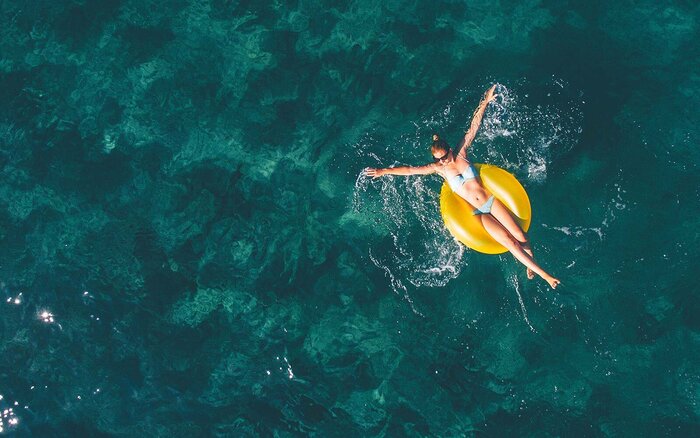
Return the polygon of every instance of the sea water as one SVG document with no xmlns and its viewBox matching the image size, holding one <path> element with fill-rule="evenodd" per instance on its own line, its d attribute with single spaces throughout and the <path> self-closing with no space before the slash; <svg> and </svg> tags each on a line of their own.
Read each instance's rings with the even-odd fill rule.
<svg viewBox="0 0 700 438">
<path fill-rule="evenodd" d="M 700 435 L 700 297 L 696 275 L 700 267 L 700 127 L 700 6 L 689 1 L 354 1 L 224 1 L 43 0 L 0 2 L 0 433 L 37 436 L 687 436 Z M 362 168 L 425 164 L 431 160 L 428 148 L 433 132 L 455 144 L 460 140 L 483 93 L 494 83 L 498 96 L 488 108 L 469 157 L 500 166 L 514 174 L 526 188 L 534 210 L 530 236 L 537 261 L 563 283 L 553 292 L 542 279 L 527 280 L 524 267 L 507 254 L 489 257 L 462 246 L 445 230 L 439 212 L 439 177 L 365 178 Z"/>
</svg>

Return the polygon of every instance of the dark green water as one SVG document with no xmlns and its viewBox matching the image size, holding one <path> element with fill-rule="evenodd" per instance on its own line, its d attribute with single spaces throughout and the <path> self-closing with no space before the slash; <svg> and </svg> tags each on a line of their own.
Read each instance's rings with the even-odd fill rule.
<svg viewBox="0 0 700 438">
<path fill-rule="evenodd" d="M 0 291 L 0 405 L 2 433 L 30 436 L 695 436 L 700 434 L 700 299 L 696 276 L 700 269 L 700 7 L 693 1 L 352 2 L 146 1 L 41 1 L 0 1 Z M 454 143 L 462 134 L 483 91 L 497 82 L 499 98 L 489 109 L 472 151 L 475 161 L 497 164 L 516 174 L 529 193 L 535 215 L 530 234 L 538 260 L 564 283 L 553 293 L 542 280 L 526 281 L 524 269 L 509 256 L 485 256 L 458 245 L 441 226 L 438 177 L 368 180 L 360 175 L 363 167 L 426 163 L 430 136 L 435 130 Z"/>
</svg>

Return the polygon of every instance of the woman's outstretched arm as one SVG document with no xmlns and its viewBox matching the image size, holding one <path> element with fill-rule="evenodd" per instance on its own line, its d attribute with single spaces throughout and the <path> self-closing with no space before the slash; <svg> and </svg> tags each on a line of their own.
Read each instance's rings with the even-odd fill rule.
<svg viewBox="0 0 700 438">
<path fill-rule="evenodd" d="M 479 128 L 488 103 L 492 101 L 496 96 L 494 92 L 496 85 L 494 85 L 487 90 L 483 98 L 474 113 L 472 121 L 469 129 L 465 134 L 464 138 L 457 148 L 457 155 L 461 155 L 466 158 L 466 149 L 470 146 L 474 139 Z"/>
<path fill-rule="evenodd" d="M 365 176 L 366 175 L 373 178 L 377 178 L 386 175 L 400 175 L 404 176 L 413 175 L 425 175 L 435 173 L 436 171 L 434 163 L 421 166 L 400 166 L 389 168 L 368 168 L 364 169 Z"/>
</svg>

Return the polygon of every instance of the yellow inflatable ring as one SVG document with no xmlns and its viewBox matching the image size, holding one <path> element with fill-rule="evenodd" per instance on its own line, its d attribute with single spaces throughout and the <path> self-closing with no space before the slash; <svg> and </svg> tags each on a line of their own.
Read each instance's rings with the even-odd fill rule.
<svg viewBox="0 0 700 438">
<path fill-rule="evenodd" d="M 480 252 L 488 254 L 498 254 L 507 252 L 507 249 L 493 239 L 484 228 L 479 218 L 473 215 L 474 208 L 462 198 L 453 192 L 446 181 L 441 190 L 440 201 L 441 213 L 446 227 L 455 238 L 468 247 Z M 483 164 L 475 164 L 478 173 L 483 186 L 509 209 L 524 231 L 528 231 L 531 221 L 531 205 L 527 194 L 522 186 L 512 174 L 503 169 L 493 165 Z"/>
</svg>

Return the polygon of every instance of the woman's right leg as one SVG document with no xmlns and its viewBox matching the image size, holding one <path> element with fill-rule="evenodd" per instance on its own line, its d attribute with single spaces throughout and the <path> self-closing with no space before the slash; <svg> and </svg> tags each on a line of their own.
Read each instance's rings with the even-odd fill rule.
<svg viewBox="0 0 700 438">
<path fill-rule="evenodd" d="M 548 282 L 553 289 L 561 282 L 549 274 L 540 267 L 528 253 L 524 250 L 522 246 L 505 228 L 496 218 L 488 214 L 483 214 L 479 216 L 486 231 L 499 243 L 507 249 L 522 263 Z"/>
<path fill-rule="evenodd" d="M 534 260 L 534 254 L 531 248 L 529 240 L 527 235 L 518 222 L 514 218 L 511 213 L 500 200 L 496 199 L 492 206 L 491 213 L 506 229 L 520 244 L 524 251 Z M 531 268 L 527 267 L 527 275 L 528 279 L 534 278 L 534 273 Z"/>
</svg>

